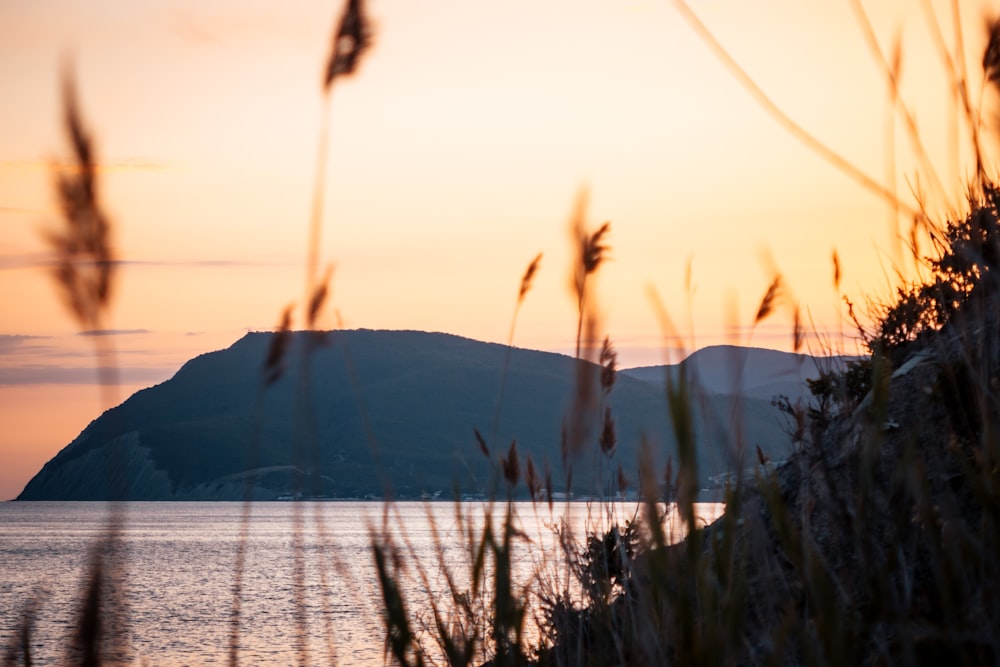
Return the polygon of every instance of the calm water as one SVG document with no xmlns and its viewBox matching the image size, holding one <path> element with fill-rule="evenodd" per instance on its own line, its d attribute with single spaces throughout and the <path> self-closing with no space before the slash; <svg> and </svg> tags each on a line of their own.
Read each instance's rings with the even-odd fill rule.
<svg viewBox="0 0 1000 667">
<path fill-rule="evenodd" d="M 382 503 L 329 502 L 325 503 L 257 503 L 251 507 L 240 621 L 240 659 L 244 665 L 299 665 L 300 636 L 310 664 L 375 665 L 383 663 L 383 641 L 378 603 L 381 595 L 374 572 L 370 528 L 383 531 Z M 244 508 L 240 503 L 131 503 L 126 508 L 124 544 L 130 663 L 165 666 L 226 664 L 233 604 L 233 583 Z M 109 512 L 101 503 L 0 503 L 0 651 L 12 638 L 31 599 L 40 604 L 32 643 L 36 665 L 61 664 L 77 612 L 90 551 L 103 535 Z M 397 503 L 388 525 L 405 554 L 414 554 L 421 567 L 410 564 L 406 572 L 414 576 L 406 595 L 419 604 L 421 594 L 446 591 L 439 565 L 442 559 L 461 581 L 468 574 L 467 549 L 463 549 L 463 532 L 453 504 Z M 565 517 L 576 531 L 603 520 L 590 515 L 584 503 L 556 505 L 551 515 L 546 505 L 514 504 L 522 534 L 515 562 L 524 581 L 538 569 L 554 570 L 559 560 L 552 527 Z M 480 504 L 464 503 L 459 508 L 481 526 L 484 509 Z M 702 504 L 699 511 L 707 522 L 721 513 L 721 504 Z M 615 508 L 624 519 L 631 515 L 634 506 Z M 304 586 L 295 586 L 297 563 Z"/>
</svg>

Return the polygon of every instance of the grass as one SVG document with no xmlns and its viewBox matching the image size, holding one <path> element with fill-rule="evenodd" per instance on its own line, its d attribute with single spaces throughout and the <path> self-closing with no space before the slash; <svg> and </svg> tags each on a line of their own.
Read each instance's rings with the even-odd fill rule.
<svg viewBox="0 0 1000 667">
<path fill-rule="evenodd" d="M 568 522 L 553 526 L 556 548 L 523 562 L 532 545 L 517 525 L 513 497 L 523 483 L 537 508 L 552 507 L 552 467 L 520 454 L 516 441 L 500 447 L 495 424 L 487 437 L 470 424 L 470 449 L 477 445 L 490 466 L 495 491 L 483 515 L 455 502 L 456 544 L 448 543 L 432 521 L 436 563 L 420 561 L 390 500 L 379 524 L 370 527 L 371 552 L 380 587 L 387 656 L 399 665 L 687 665 L 996 664 L 1000 659 L 1000 291 L 1000 190 L 988 173 L 979 113 L 971 100 L 966 72 L 947 59 L 977 161 L 963 216 L 939 223 L 839 157 L 781 113 L 680 1 L 682 13 L 770 112 L 797 137 L 902 212 L 913 215 L 934 251 L 927 259 L 911 248 L 925 278 L 901 287 L 891 300 L 870 303 L 873 324 L 858 329 L 870 355 L 842 371 L 830 370 L 812 384 L 813 405 L 784 404 L 797 452 L 781 466 L 769 466 L 761 453 L 748 470 L 739 434 L 733 434 L 733 479 L 725 493 L 726 513 L 711 526 L 700 525 L 696 511 L 699 444 L 693 415 L 701 395 L 694 377 L 668 375 L 664 401 L 678 445 L 677 459 L 658 472 L 647 444 L 634 483 L 615 461 L 617 428 L 606 399 L 614 389 L 616 358 L 610 339 L 601 337 L 593 286 L 609 248 L 610 223 L 587 230 L 585 194 L 580 195 L 570 221 L 577 244 L 572 280 L 576 302 L 576 395 L 564 424 L 561 469 L 570 490 L 574 468 L 595 466 L 602 491 L 638 487 L 641 500 L 623 518 L 621 505 L 602 502 L 588 508 L 594 518 L 581 533 Z M 51 237 L 61 260 L 57 279 L 68 304 L 84 328 L 97 328 L 113 283 L 110 229 L 99 208 L 92 146 L 68 86 L 66 124 L 78 163 L 77 173 L 58 182 L 67 228 Z M 113 513 L 106 538 L 97 544 L 81 598 L 71 663 L 94 666 L 112 661 L 127 611 L 107 582 L 121 576 L 113 563 L 121 522 Z M 327 98 L 337 77 L 354 72 L 369 40 L 361 2 L 351 0 L 337 29 L 323 87 Z M 304 321 L 311 328 L 330 291 L 317 270 L 327 127 L 323 125 L 311 224 Z M 299 663 L 309 664 L 305 626 L 319 621 L 306 616 L 303 534 L 309 529 L 303 508 L 295 508 L 296 649 Z M 287 309 L 262 366 L 261 391 L 281 377 L 292 317 Z M 301 430 L 296 457 L 306 468 L 317 447 L 307 380 L 297 400 Z M 31 664 L 30 639 L 36 611 L 30 604 L 4 655 L 4 665 Z M 238 666 L 243 550 L 235 565 L 228 664 Z M 991 87 L 1000 83 L 1000 23 L 993 22 L 982 62 L 984 82 Z M 788 294 L 777 275 L 762 298 L 753 325 L 772 315 Z M 530 263 L 520 283 L 508 341 L 512 345 L 520 306 L 540 265 L 540 256 Z M 663 525 L 673 510 L 688 537 L 674 545 Z M 799 307 L 793 303 L 792 343 L 798 349 L 804 336 Z M 323 561 L 321 588 L 330 590 L 337 564 Z M 899 62 L 880 59 L 893 87 Z M 914 123 L 907 121 L 908 137 L 923 157 Z M 834 252 L 834 290 L 840 290 L 840 262 Z M 436 576 L 445 581 L 444 595 L 431 594 Z M 252 517 L 248 501 L 241 526 L 245 536 Z M 498 379 L 501 413 L 506 371 Z M 458 549 L 460 566 L 444 556 Z M 674 335 L 664 308 L 665 335 Z M 317 513 L 314 531 L 327 531 Z"/>
</svg>

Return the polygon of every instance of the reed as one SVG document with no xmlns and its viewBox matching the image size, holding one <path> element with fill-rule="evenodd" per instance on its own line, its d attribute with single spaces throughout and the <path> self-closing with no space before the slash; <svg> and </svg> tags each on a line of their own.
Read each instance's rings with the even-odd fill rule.
<svg viewBox="0 0 1000 667">
<path fill-rule="evenodd" d="M 891 188 L 875 187 L 854 168 L 840 168 L 921 222 L 936 254 L 913 259 L 927 270 L 926 279 L 902 286 L 890 300 L 869 302 L 872 325 L 862 327 L 849 301 L 847 307 L 870 356 L 824 373 L 811 384 L 813 404 L 787 411 L 796 421 L 797 452 L 784 464 L 774 467 L 761 452 L 749 478 L 737 475 L 726 493 L 727 514 L 707 529 L 698 526 L 695 515 L 698 437 L 692 423 L 698 387 L 682 374 L 667 385 L 666 400 L 678 445 L 678 468 L 669 467 L 663 484 L 654 479 L 648 457 L 640 470 L 643 530 L 630 523 L 579 536 L 560 533 L 561 559 L 574 575 L 573 585 L 542 587 L 541 639 L 518 655 L 518 664 L 559 665 L 622 664 L 926 664 L 943 661 L 989 665 L 998 659 L 998 518 L 996 461 L 1000 451 L 997 391 L 1000 372 L 997 271 L 1000 266 L 1000 191 L 986 172 L 981 131 L 970 129 L 977 166 L 964 214 L 938 222 L 923 208 L 902 207 Z M 583 328 L 587 281 L 600 261 L 587 263 L 589 247 L 604 253 L 603 227 L 595 234 L 578 233 L 580 260 L 574 270 L 578 350 Z M 689 531 L 683 544 L 669 546 L 662 529 L 664 491 Z M 983 63 L 983 80 L 997 86 L 997 22 L 990 21 Z M 777 275 L 761 299 L 753 324 L 771 315 L 783 297 L 783 283 Z M 791 301 L 793 346 L 801 348 L 804 326 L 798 304 Z M 960 91 L 969 126 L 982 127 L 966 88 Z M 833 286 L 838 293 L 843 279 L 837 252 L 833 253 Z M 510 664 L 510 650 L 495 649 L 493 664 Z M 899 74 L 898 58 L 884 67 L 891 83 Z M 923 152 L 911 118 L 908 124 L 914 151 Z M 956 88 L 965 87 L 966 75 L 953 68 Z M 507 456 L 507 484 L 517 483 Z M 819 152 L 838 164 L 827 148 Z M 596 444 L 610 450 L 608 437 Z"/>
<path fill-rule="evenodd" d="M 63 124 L 73 160 L 68 168 L 52 167 L 57 201 L 61 215 L 62 228 L 46 231 L 45 236 L 54 255 L 54 280 L 68 310 L 83 331 L 102 333 L 116 280 L 117 259 L 112 240 L 112 225 L 101 204 L 96 144 L 80 110 L 72 71 L 67 64 L 62 77 Z M 121 544 L 125 513 L 120 501 L 125 498 L 125 464 L 120 442 L 109 443 L 104 462 L 107 497 L 111 502 L 107 524 L 101 536 L 90 548 L 86 573 L 81 583 L 80 602 L 73 635 L 67 647 L 68 661 L 89 667 L 109 661 L 120 661 L 127 654 L 128 612 L 125 600 L 126 570 Z M 94 337 L 96 363 L 102 403 L 109 408 L 116 403 L 119 377 L 114 346 L 106 335 Z M 31 664 L 30 639 L 39 598 L 29 603 L 20 632 L 20 654 L 12 648 L 5 659 L 8 664 Z"/>
<path fill-rule="evenodd" d="M 811 383 L 811 404 L 778 403 L 789 418 L 794 454 L 778 465 L 756 448 L 756 462 L 744 471 L 742 434 L 731 434 L 736 473 L 725 490 L 726 514 L 708 527 L 697 517 L 699 439 L 697 407 L 704 394 L 685 367 L 665 379 L 664 406 L 678 449 L 659 474 L 650 444 L 643 441 L 635 478 L 639 500 L 628 506 L 608 500 L 587 507 L 588 526 L 580 533 L 567 521 L 552 525 L 557 549 L 540 554 L 518 525 L 514 497 L 523 483 L 536 513 L 553 506 L 552 470 L 519 451 L 516 438 L 502 450 L 495 442 L 510 357 L 503 364 L 491 437 L 471 423 L 470 452 L 476 444 L 490 466 L 494 491 L 480 516 L 456 499 L 453 544 L 431 519 L 436 563 L 420 560 L 389 500 L 380 525 L 369 526 L 370 553 L 380 589 L 387 660 L 400 665 L 548 665 L 751 664 L 994 664 L 1000 660 L 1000 298 L 1000 186 L 987 170 L 981 114 L 969 90 L 967 74 L 936 35 L 970 134 L 977 165 L 962 215 L 937 222 L 922 204 L 909 205 L 792 122 L 729 56 L 682 0 L 674 0 L 684 17 L 782 125 L 849 176 L 921 224 L 934 255 L 921 257 L 915 240 L 909 245 L 926 278 L 901 286 L 889 300 L 869 302 L 871 325 L 863 325 L 849 301 L 846 308 L 869 354 L 841 369 L 826 369 Z M 610 337 L 601 338 L 593 285 L 609 253 L 610 222 L 588 231 L 584 191 L 570 215 L 574 258 L 570 273 L 576 308 L 576 393 L 564 424 L 562 466 L 570 491 L 574 467 L 591 455 L 600 488 L 622 493 L 634 484 L 615 456 L 621 445 L 608 399 L 616 384 L 617 356 Z M 58 257 L 57 282 L 69 309 L 85 328 L 99 328 L 112 290 L 115 263 L 108 222 L 99 205 L 93 146 L 67 82 L 66 124 L 77 167 L 56 181 L 66 227 L 50 236 Z M 125 575 L 114 566 L 119 522 L 112 520 L 107 538 L 95 545 L 67 662 L 95 666 L 121 657 L 101 644 L 109 623 L 120 632 L 128 613 L 107 588 Z M 349 0 L 334 37 L 322 84 L 326 99 L 336 78 L 353 73 L 371 40 L 362 0 Z M 324 114 L 310 227 L 304 321 L 313 330 L 331 293 L 329 272 L 321 279 L 318 260 L 327 120 Z M 294 544 L 296 655 L 302 665 L 313 662 L 305 640 L 307 624 L 322 622 L 306 615 L 305 515 L 296 507 Z M 314 471 L 318 467 L 307 350 L 302 356 L 297 462 Z M 793 348 L 799 351 L 806 335 L 801 309 L 776 271 L 751 322 L 751 330 L 783 305 L 791 306 Z M 238 665 L 242 586 L 253 479 L 248 484 L 234 574 L 228 661 Z M 261 369 L 261 392 L 283 377 L 294 311 L 286 308 Z M 4 665 L 30 664 L 35 605 L 31 603 L 3 655 Z M 984 85 L 1000 90 L 1000 20 L 991 20 L 981 66 Z M 522 274 L 508 337 L 512 348 L 518 314 L 540 265 L 539 254 Z M 886 61 L 867 35 L 895 100 L 898 96 L 899 56 Z M 913 149 L 933 175 L 911 115 L 903 113 Z M 320 560 L 321 592 L 330 594 L 337 563 Z M 680 340 L 665 307 L 657 305 L 666 340 Z M 839 296 L 843 275 L 838 254 L 834 250 L 832 286 Z M 687 537 L 675 544 L 666 528 L 673 515 Z M 324 627 L 328 655 L 335 660 L 331 628 Z M 318 513 L 313 528 L 326 544 L 326 529 Z M 444 594 L 434 594 L 433 575 L 444 577 Z M 863 28 L 868 20 L 856 2 Z"/>
</svg>

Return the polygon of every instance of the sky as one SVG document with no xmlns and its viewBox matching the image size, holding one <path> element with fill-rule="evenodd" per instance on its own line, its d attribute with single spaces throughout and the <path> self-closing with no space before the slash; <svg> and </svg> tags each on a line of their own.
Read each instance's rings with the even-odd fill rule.
<svg viewBox="0 0 1000 667">
<path fill-rule="evenodd" d="M 324 327 L 422 329 L 506 343 L 522 273 L 535 255 L 543 252 L 541 268 L 517 318 L 516 346 L 573 353 L 576 301 L 571 297 L 569 219 L 580 192 L 587 192 L 587 224 L 611 223 L 610 253 L 594 279 L 594 302 L 624 366 L 662 363 L 668 356 L 651 294 L 654 290 L 690 349 L 724 342 L 791 349 L 793 303 L 800 304 L 814 351 L 858 349 L 852 326 L 843 319 L 842 294 L 859 302 L 889 294 L 897 274 L 912 276 L 912 260 L 899 240 L 910 224 L 883 201 L 802 144 L 748 93 L 671 1 L 371 0 L 374 43 L 355 76 L 337 81 L 326 109 L 319 84 L 341 3 L 312 0 L 280 5 L 262 0 L 0 1 L 0 8 L 0 343 L 0 498 L 14 497 L 37 470 L 106 408 L 142 387 L 164 381 L 194 355 L 226 347 L 248 331 L 272 329 L 286 305 L 303 302 L 310 211 L 324 114 L 329 124 L 320 261 L 333 267 L 331 299 L 319 322 Z M 911 204 L 911 191 L 925 192 L 931 212 L 946 214 L 970 177 L 965 143 L 928 17 L 931 12 L 951 49 L 956 33 L 949 2 L 900 0 L 863 4 L 883 53 L 901 43 L 900 96 L 916 119 L 922 143 L 944 186 L 940 196 L 909 148 L 909 137 L 851 3 L 839 0 L 691 0 L 691 10 L 774 103 L 814 137 Z M 61 120 L 60 72 L 72 71 L 83 117 L 95 139 L 102 200 L 121 262 L 103 336 L 82 335 L 54 288 L 46 233 L 61 224 L 53 192 L 54 171 L 69 155 Z M 963 2 L 962 32 L 974 98 L 982 96 L 976 69 L 983 43 L 983 8 Z M 121 385 L 102 391 L 97 385 L 95 342 L 114 348 Z M 779 272 L 785 286 L 781 309 L 757 327 L 751 327 L 761 296 Z M 833 286 L 833 251 L 841 263 L 841 288 Z"/>
</svg>

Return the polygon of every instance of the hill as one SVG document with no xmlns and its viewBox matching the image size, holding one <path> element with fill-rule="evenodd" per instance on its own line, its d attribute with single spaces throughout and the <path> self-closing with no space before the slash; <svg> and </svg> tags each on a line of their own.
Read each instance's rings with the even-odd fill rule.
<svg viewBox="0 0 1000 667">
<path fill-rule="evenodd" d="M 678 367 L 684 366 L 688 376 L 707 394 L 738 395 L 768 402 L 777 395 L 784 395 L 793 402 L 799 398 L 806 400 L 810 396 L 805 380 L 817 378 L 821 372 L 843 370 L 845 363 L 856 357 L 842 356 L 816 357 L 761 348 L 752 348 L 726 345 L 701 348 L 676 366 L 664 365 L 639 367 L 622 370 L 623 375 L 664 386 L 668 372 L 676 380 Z"/>
<path fill-rule="evenodd" d="M 293 333 L 285 358 L 287 371 L 273 385 L 265 385 L 262 370 L 274 333 L 249 333 L 227 349 L 202 355 L 186 363 L 170 380 L 139 392 L 93 421 L 27 484 L 19 500 L 95 500 L 108 498 L 110 487 L 127 500 L 241 499 L 251 479 L 255 498 L 269 499 L 291 494 L 354 498 L 391 493 L 397 497 L 490 492 L 496 463 L 515 437 L 522 460 L 530 455 L 539 470 L 551 465 L 554 490 L 566 490 L 561 448 L 563 423 L 572 406 L 578 361 L 565 355 L 512 348 L 496 433 L 493 428 L 507 347 L 446 334 L 411 331 L 352 330 L 327 333 L 323 344 L 307 352 L 308 332 Z M 609 399 L 617 427 L 617 449 L 610 463 L 598 452 L 596 428 L 592 428 L 587 449 L 573 461 L 573 491 L 579 494 L 598 493 L 599 479 L 621 464 L 626 475 L 635 479 L 640 443 L 644 437 L 652 446 L 659 470 L 676 451 L 661 387 L 621 371 Z M 702 393 L 696 407 L 701 482 L 734 466 L 730 429 L 735 402 L 729 395 Z M 745 442 L 779 459 L 787 457 L 787 446 L 776 411 L 764 400 L 750 397 L 739 404 Z M 489 442 L 492 461 L 484 458 L 472 429 L 477 428 Z M 600 367 L 586 365 L 595 378 Z M 761 352 L 749 350 L 748 361 Z"/>
</svg>

